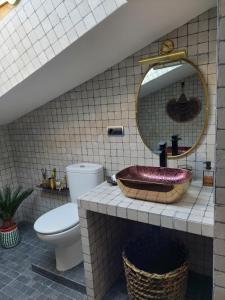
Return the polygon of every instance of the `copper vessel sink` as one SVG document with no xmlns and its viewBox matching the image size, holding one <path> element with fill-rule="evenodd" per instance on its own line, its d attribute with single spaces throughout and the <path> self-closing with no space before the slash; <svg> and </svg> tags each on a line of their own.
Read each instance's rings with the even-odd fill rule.
<svg viewBox="0 0 225 300">
<path fill-rule="evenodd" d="M 149 201 L 164 203 L 173 203 L 179 201 L 182 196 L 185 192 L 190 184 L 192 177 L 192 173 L 186 169 L 170 168 L 157 167 L 135 166 L 131 166 L 121 171 L 116 174 L 117 183 L 122 191 L 127 197 Z"/>
</svg>

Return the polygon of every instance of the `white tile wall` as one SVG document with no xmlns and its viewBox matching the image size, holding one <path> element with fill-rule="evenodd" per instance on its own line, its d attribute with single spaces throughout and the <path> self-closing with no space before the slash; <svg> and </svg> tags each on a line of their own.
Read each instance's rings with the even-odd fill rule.
<svg viewBox="0 0 225 300">
<path fill-rule="evenodd" d="M 1 155 L 0 160 L 0 185 L 17 181 L 25 186 L 36 185 L 41 181 L 40 169 L 46 166 L 49 172 L 55 166 L 62 177 L 65 166 L 73 162 L 84 161 L 92 161 L 102 163 L 105 167 L 107 173 L 111 174 L 128 165 L 135 164 L 158 165 L 158 159 L 143 144 L 138 134 L 135 121 L 135 97 L 140 79 L 146 69 L 139 66 L 137 60 L 145 56 L 157 54 L 162 40 L 168 37 L 173 39 L 176 47 L 184 47 L 188 50 L 189 58 L 198 64 L 208 82 L 210 106 L 209 126 L 199 148 L 182 162 L 192 164 L 197 175 L 201 175 L 202 161 L 206 159 L 214 162 L 215 133 L 216 53 L 216 14 L 215 10 L 210 10 L 157 41 L 103 73 L 79 87 L 65 94 L 7 127 L 1 127 L 0 132 Z M 22 0 L 20 5 L 5 18 L 0 27 L 0 57 L 1 61 L 0 78 L 0 94 L 4 93 L 62 50 L 63 46 L 76 40 L 82 32 L 82 26 L 88 28 L 93 22 L 91 15 L 84 16 L 81 6 L 79 11 L 80 17 L 76 12 L 75 7 L 86 1 L 35 1 Z M 218 96 L 219 127 L 217 131 L 217 144 L 218 166 L 216 180 L 216 215 L 224 201 L 225 193 L 223 159 L 224 145 L 224 129 L 223 118 L 225 87 L 223 80 L 224 66 L 224 51 L 219 51 L 219 58 L 221 63 L 219 67 Z M 223 263 L 219 258 L 225 256 L 225 224 L 221 221 L 215 223 L 215 231 L 214 250 L 216 262 L 214 275 L 215 289 L 215 300 L 224 299 L 225 292 Z M 46 211 L 63 203 L 69 199 L 62 197 L 57 197 L 37 191 L 32 199 L 27 201 L 23 207 L 23 219 L 33 220 Z M 111 8 L 112 1 L 94 1 L 87 1 L 96 22 L 100 22 Z M 106 137 L 106 125 L 125 125 L 125 136 L 122 138 Z M 221 48 L 225 40 L 224 26 L 225 18 L 225 0 L 219 0 L 220 18 L 220 33 L 219 37 Z M 64 17 L 64 7 L 70 12 L 69 18 Z M 170 166 L 176 166 L 178 161 L 169 161 Z M 125 1 L 115 1 L 116 5 L 121 5 Z M 136 217 L 145 220 L 145 214 Z M 170 225 L 166 217 L 162 222 Z M 38 25 L 37 18 L 44 23 Z M 62 35 L 62 26 L 66 35 Z M 9 153 L 13 147 L 13 156 Z M 87 221 L 81 219 L 82 224 Z M 62 9 L 56 8 L 62 5 Z"/>
<path fill-rule="evenodd" d="M 11 142 L 9 136 L 8 128 L 5 126 L 1 126 L 0 129 L 0 188 L 5 187 L 3 186 L 9 185 L 13 188 L 18 185 L 17 184 L 17 180 L 16 171 L 13 158 L 12 147 Z M 21 211 L 16 214 L 16 217 L 18 221 L 21 219 L 22 215 L 22 211 Z M 0 223 L 1 225 L 1 221 L 0 219 Z"/>
<path fill-rule="evenodd" d="M 225 147 L 224 143 L 225 137 L 225 120 L 224 116 L 225 108 L 225 80 L 224 82 L 225 74 L 224 66 L 225 58 L 225 52 L 223 51 L 223 47 L 225 40 L 225 0 L 218 0 L 218 24 L 217 45 L 218 49 L 217 56 L 218 69 L 217 90 L 217 132 L 216 155 L 216 191 L 215 208 L 214 249 L 214 300 L 221 300 L 225 299 L 225 267 L 224 269 L 225 263 L 225 207 L 225 181 L 224 183 L 225 169 L 224 161 L 225 155 Z"/>
<path fill-rule="evenodd" d="M 0 128 L 0 147 L 1 151 L 0 164 L 0 188 L 7 184 L 11 184 L 12 183 L 13 185 L 17 183 L 16 176 L 15 168 L 13 159 L 12 148 L 11 143 L 9 137 L 8 128 L 4 126 Z"/>
<path fill-rule="evenodd" d="M 124 0 L 41 0 L 24 0 L 19 3 L 17 7 L 8 14 L 0 23 L 0 96 L 8 91 L 42 66 L 84 34 L 128 1 Z"/>
<path fill-rule="evenodd" d="M 135 117 L 135 101 L 139 83 L 147 67 L 142 67 L 138 64 L 138 60 L 146 56 L 157 54 L 163 38 L 172 38 L 176 47 L 180 46 L 184 41 L 189 54 L 189 59 L 197 63 L 203 73 L 208 84 L 210 105 L 209 126 L 197 150 L 186 158 L 179 160 L 169 160 L 169 166 L 176 166 L 183 163 L 192 165 L 195 175 L 202 177 L 203 161 L 210 160 L 214 163 L 215 111 L 215 49 L 216 29 L 214 23 L 216 16 L 216 10 L 212 9 L 172 32 L 99 75 L 78 87 L 70 91 L 9 125 L 10 137 L 12 141 L 15 165 L 19 184 L 36 186 L 41 181 L 41 168 L 46 167 L 49 173 L 56 166 L 59 177 L 63 176 L 66 166 L 72 163 L 82 161 L 99 163 L 104 165 L 107 174 L 111 174 L 133 164 L 158 165 L 159 161 L 158 157 L 145 147 L 138 133 Z M 24 219 L 34 220 L 42 213 L 49 209 L 59 205 L 68 199 L 56 197 L 52 201 L 49 196 L 37 191 L 34 202 L 27 202 L 24 206 Z M 125 129 L 125 137 L 107 137 L 106 127 L 110 125 L 123 125 Z M 203 40 L 208 46 L 208 50 L 204 53 L 198 50 Z"/>
</svg>

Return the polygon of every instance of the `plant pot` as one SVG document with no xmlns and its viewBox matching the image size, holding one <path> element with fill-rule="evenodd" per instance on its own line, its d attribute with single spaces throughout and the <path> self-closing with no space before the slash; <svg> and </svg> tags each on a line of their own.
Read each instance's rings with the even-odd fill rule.
<svg viewBox="0 0 225 300">
<path fill-rule="evenodd" d="M 8 227 L 0 227 L 0 242 L 2 247 L 7 248 L 11 248 L 17 246 L 20 241 L 20 238 L 19 231 L 16 224 L 14 224 Z"/>
</svg>

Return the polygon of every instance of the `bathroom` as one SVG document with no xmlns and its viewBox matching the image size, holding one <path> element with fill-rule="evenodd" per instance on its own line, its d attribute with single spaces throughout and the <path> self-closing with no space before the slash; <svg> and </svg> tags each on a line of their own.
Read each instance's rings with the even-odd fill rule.
<svg viewBox="0 0 225 300">
<path fill-rule="evenodd" d="M 215 204 L 213 206 L 215 215 L 214 233 L 211 226 L 211 232 L 205 237 L 194 232 L 190 236 L 180 229 L 180 223 L 173 229 L 173 235 L 184 241 L 192 255 L 192 267 L 197 272 L 214 279 L 209 284 L 214 300 L 225 299 L 225 272 L 224 264 L 225 246 L 224 221 L 224 50 L 225 1 L 200 1 L 196 8 L 184 1 L 184 8 L 187 10 L 186 17 L 178 18 L 177 24 L 180 26 L 161 28 L 155 36 L 145 31 L 145 41 L 141 43 L 138 36 L 135 44 L 125 47 L 118 57 L 110 58 L 119 46 L 118 42 L 109 45 L 113 49 L 102 59 L 87 51 L 90 54 L 85 65 L 85 56 L 82 61 L 85 66 L 80 79 L 73 78 L 69 72 L 66 78 L 69 84 L 60 85 L 64 73 L 49 78 L 49 90 L 39 78 L 57 65 L 57 52 L 66 52 L 73 41 L 70 35 L 62 48 L 54 40 L 53 53 L 47 48 L 44 55 L 40 53 L 38 58 L 30 53 L 33 63 L 25 70 L 25 55 L 21 61 L 19 55 L 13 52 L 13 62 L 19 61 L 16 66 L 8 65 L 9 58 L 3 45 L 8 33 L 10 37 L 13 30 L 8 26 L 13 17 L 19 16 L 20 25 L 27 20 L 25 17 L 42 14 L 41 5 L 35 1 L 22 0 L 1 20 L 1 31 L 5 26 L 7 30 L 0 40 L 1 57 L 0 120 L 0 187 L 7 184 L 15 187 L 21 184 L 25 189 L 33 186 L 34 190 L 31 196 L 23 202 L 16 215 L 16 222 L 21 225 L 22 242 L 17 247 L 11 249 L 0 249 L 0 259 L 3 261 L 2 284 L 0 285 L 0 299 L 93 299 L 90 278 L 84 279 L 83 268 L 76 275 L 71 271 L 65 281 L 63 274 L 52 271 L 47 274 L 40 270 L 46 260 L 46 265 L 43 269 L 53 268 L 48 261 L 50 257 L 54 261 L 54 253 L 48 245 L 39 241 L 31 225 L 45 213 L 70 201 L 69 193 L 46 191 L 37 187 L 42 181 L 42 169 L 46 169 L 48 178 L 55 167 L 57 178 L 63 179 L 66 173 L 66 167 L 75 163 L 94 163 L 104 166 L 104 176 L 110 176 L 130 166 L 159 166 L 159 156 L 155 154 L 143 143 L 136 122 L 136 101 L 138 89 L 149 64 L 140 64 L 139 60 L 159 54 L 163 41 L 169 40 L 173 42 L 175 50 L 187 49 L 187 58 L 200 69 L 207 84 L 209 106 L 208 124 L 201 139 L 192 152 L 178 159 L 167 159 L 168 168 L 191 166 L 194 181 L 202 182 L 205 161 L 210 161 L 215 174 Z M 97 13 L 103 7 L 109 21 L 101 20 L 107 29 L 134 1 L 74 1 L 70 0 L 43 3 L 43 10 L 49 16 L 55 11 L 60 16 L 58 24 L 67 18 L 63 6 L 74 11 L 75 4 L 87 3 Z M 113 226 L 121 226 L 121 234 L 129 233 L 126 228 L 128 223 L 122 218 L 117 222 L 112 216 L 104 219 L 104 215 L 94 211 L 93 217 Z M 124 293 L 124 285 L 121 291 L 115 286 L 105 299 L 120 299 Z M 108 136 L 107 127 L 123 126 L 124 135 Z M 146 231 L 146 224 L 129 220 L 133 232 Z M 79 35 L 96 36 L 103 29 L 91 29 L 89 34 L 81 30 Z M 165 10 L 163 1 L 155 2 L 157 12 Z M 29 43 L 18 29 L 17 40 L 24 39 L 23 48 Z M 71 281 L 73 281 L 73 276 L 82 276 L 82 283 L 75 282 L 71 288 Z M 30 97 L 12 110 L 12 101 L 22 101 L 23 98 Z M 94 72 L 94 55 L 99 59 Z M 1 98 L 10 104 L 1 106 Z M 143 12 L 137 10 L 137 20 Z M 141 6 L 150 5 L 143 0 Z M 2 75 L 8 66 L 7 76 Z M 23 261 L 23 267 L 16 260 Z M 36 19 L 30 18 L 31 25 Z M 45 34 L 49 38 L 51 30 Z M 31 270 L 31 265 L 37 265 Z M 22 71 L 17 73 L 19 67 Z"/>
</svg>

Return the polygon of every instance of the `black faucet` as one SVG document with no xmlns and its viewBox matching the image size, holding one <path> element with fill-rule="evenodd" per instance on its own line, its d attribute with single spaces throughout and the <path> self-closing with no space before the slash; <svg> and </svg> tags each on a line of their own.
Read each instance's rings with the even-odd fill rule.
<svg viewBox="0 0 225 300">
<path fill-rule="evenodd" d="M 172 135 L 171 139 L 172 143 L 172 156 L 175 156 L 179 154 L 178 147 L 178 141 L 182 139 L 178 136 L 180 135 Z"/>
<path fill-rule="evenodd" d="M 159 154 L 160 166 L 161 167 L 167 167 L 167 148 L 166 150 L 167 143 L 165 141 L 161 141 L 158 145 L 158 149 L 157 153 Z"/>
</svg>

